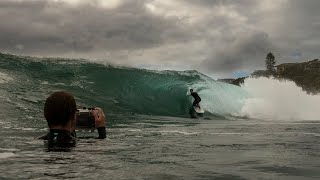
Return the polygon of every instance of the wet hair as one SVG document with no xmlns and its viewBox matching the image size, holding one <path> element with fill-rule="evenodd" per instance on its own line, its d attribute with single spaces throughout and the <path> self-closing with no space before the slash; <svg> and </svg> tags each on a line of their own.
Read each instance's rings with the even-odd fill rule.
<svg viewBox="0 0 320 180">
<path fill-rule="evenodd" d="M 190 89 L 190 92 L 193 92 L 193 89 Z"/>
<path fill-rule="evenodd" d="M 44 115 L 47 121 L 49 128 L 52 126 L 57 125 L 62 125 L 62 126 L 66 125 L 69 121 L 69 120 L 73 118 L 74 114 L 76 111 L 76 104 L 73 95 L 68 92 L 64 91 L 57 91 L 50 95 L 46 100 L 44 108 Z"/>
</svg>

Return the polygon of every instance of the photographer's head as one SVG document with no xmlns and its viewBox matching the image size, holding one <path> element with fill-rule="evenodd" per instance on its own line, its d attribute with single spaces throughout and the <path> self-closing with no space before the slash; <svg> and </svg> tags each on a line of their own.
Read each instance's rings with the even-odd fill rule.
<svg viewBox="0 0 320 180">
<path fill-rule="evenodd" d="M 75 114 L 77 109 L 76 106 L 75 100 L 73 96 L 73 95 L 68 92 L 64 91 L 57 91 L 50 95 L 46 100 L 44 108 L 44 115 L 47 121 L 48 125 L 50 129 L 64 129 L 70 131 L 72 130 L 72 126 L 75 120 Z"/>
</svg>

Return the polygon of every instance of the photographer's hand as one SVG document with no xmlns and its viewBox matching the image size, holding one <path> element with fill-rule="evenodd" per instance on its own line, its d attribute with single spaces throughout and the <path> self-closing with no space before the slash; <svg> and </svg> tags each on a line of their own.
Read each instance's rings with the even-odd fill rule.
<svg viewBox="0 0 320 180">
<path fill-rule="evenodd" d="M 105 130 L 106 124 L 106 120 L 105 115 L 102 109 L 98 107 L 95 107 L 93 111 L 93 115 L 95 119 L 95 127 L 97 128 L 99 135 L 98 139 L 102 139 L 106 138 L 106 128 Z"/>
<path fill-rule="evenodd" d="M 101 127 L 105 127 L 106 125 L 106 120 L 105 115 L 102 109 L 98 107 L 95 107 L 93 111 L 93 115 L 95 119 L 95 127 L 97 128 Z"/>
</svg>

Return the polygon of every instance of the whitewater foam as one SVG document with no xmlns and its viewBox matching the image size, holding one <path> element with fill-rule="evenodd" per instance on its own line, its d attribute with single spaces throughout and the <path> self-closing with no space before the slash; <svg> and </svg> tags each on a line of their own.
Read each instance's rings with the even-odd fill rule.
<svg viewBox="0 0 320 180">
<path fill-rule="evenodd" d="M 165 135 L 166 134 L 175 134 L 190 135 L 196 135 L 200 133 L 196 132 L 190 132 L 182 131 L 174 130 L 168 131 L 162 130 L 164 131 L 159 131 L 160 133 Z"/>
<path fill-rule="evenodd" d="M 2 72 L 0 72 L 0 85 L 2 83 L 6 83 L 12 80 L 13 80 L 13 78 L 9 76 L 9 75 Z"/>
<path fill-rule="evenodd" d="M 240 116 L 251 118 L 259 119 L 272 120 L 320 120 L 320 113 L 319 109 L 320 103 L 320 95 L 309 95 L 294 83 L 294 82 L 286 80 L 282 80 L 282 81 L 271 78 L 257 78 L 259 79 L 252 78 L 248 78 L 243 85 L 244 90 L 249 91 L 250 97 L 246 99 L 243 107 L 240 112 Z"/>
<path fill-rule="evenodd" d="M 5 153 L 0 153 L 0 159 L 3 159 L 15 156 L 15 154 L 11 152 L 3 152 Z"/>
</svg>

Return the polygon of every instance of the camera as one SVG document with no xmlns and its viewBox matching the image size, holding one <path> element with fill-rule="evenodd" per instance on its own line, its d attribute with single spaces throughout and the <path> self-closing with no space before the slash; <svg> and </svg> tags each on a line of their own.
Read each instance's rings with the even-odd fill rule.
<svg viewBox="0 0 320 180">
<path fill-rule="evenodd" d="M 81 129 L 94 129 L 95 127 L 95 119 L 92 113 L 92 110 L 95 108 L 78 107 L 76 113 L 77 116 L 76 121 L 76 128 Z"/>
</svg>

